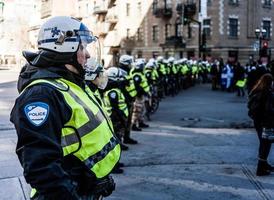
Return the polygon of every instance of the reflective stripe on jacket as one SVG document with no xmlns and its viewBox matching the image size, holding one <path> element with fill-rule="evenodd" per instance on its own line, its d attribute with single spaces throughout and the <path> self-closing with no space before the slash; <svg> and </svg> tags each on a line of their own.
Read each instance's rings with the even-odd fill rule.
<svg viewBox="0 0 274 200">
<path fill-rule="evenodd" d="M 87 86 L 83 89 L 77 85 L 65 79 L 57 79 L 47 80 L 39 79 L 34 81 L 25 88 L 27 88 L 33 85 L 46 83 L 52 86 L 60 92 L 63 96 L 65 101 L 72 111 L 70 119 L 64 126 L 61 131 L 61 143 L 63 151 L 63 155 L 66 156 L 72 154 L 80 160 L 94 173 L 97 178 L 102 178 L 108 175 L 112 170 L 120 158 L 121 149 L 118 141 L 114 134 L 112 124 L 109 118 L 103 109 L 99 104 L 93 94 Z"/>
<path fill-rule="evenodd" d="M 129 85 L 127 86 L 125 86 L 125 88 L 128 93 L 132 98 L 136 97 L 137 93 L 134 83 L 134 81 L 133 81 L 131 76 L 128 76 L 126 77 L 129 82 Z"/>
</svg>

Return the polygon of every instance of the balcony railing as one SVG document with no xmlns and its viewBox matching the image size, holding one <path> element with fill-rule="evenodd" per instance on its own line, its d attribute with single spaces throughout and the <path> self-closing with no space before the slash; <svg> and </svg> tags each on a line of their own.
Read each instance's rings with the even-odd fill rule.
<svg viewBox="0 0 274 200">
<path fill-rule="evenodd" d="M 160 4 L 159 4 L 156 2 L 154 2 L 153 5 L 153 13 L 156 17 L 160 18 L 161 17 L 169 18 L 172 17 L 172 4 L 170 3 L 165 2 Z"/>
<path fill-rule="evenodd" d="M 97 23 L 96 28 L 95 35 L 103 36 L 107 35 L 107 34 L 109 30 L 109 24 L 104 22 L 102 23 Z"/>
<path fill-rule="evenodd" d="M 108 0 L 108 7 L 111 7 L 115 4 L 116 0 Z"/>
<path fill-rule="evenodd" d="M 154 15 L 158 18 L 162 17 L 171 18 L 172 16 L 172 8 L 165 8 L 161 7 L 163 8 L 155 8 L 153 12 Z"/>
<path fill-rule="evenodd" d="M 94 6 L 93 14 L 104 14 L 108 12 L 108 8 L 106 3 L 102 3 L 99 5 Z"/>
<path fill-rule="evenodd" d="M 128 37 L 123 40 L 124 41 L 124 45 L 128 48 L 132 48 L 135 47 L 136 42 L 136 38 L 133 36 L 129 37 Z"/>
<path fill-rule="evenodd" d="M 116 7 L 113 7 L 110 9 L 109 10 L 106 17 L 106 21 L 112 24 L 114 24 L 118 22 L 118 15 L 116 11 Z"/>
<path fill-rule="evenodd" d="M 180 36 L 169 36 L 171 37 L 167 37 L 164 44 L 162 44 L 160 45 L 165 47 L 167 46 L 178 47 L 185 48 L 186 45 L 185 44 L 183 41 L 183 38 Z"/>
<path fill-rule="evenodd" d="M 193 17 L 196 13 L 197 12 L 197 8 L 195 3 L 188 3 L 184 5 L 184 15 L 189 17 Z"/>
</svg>

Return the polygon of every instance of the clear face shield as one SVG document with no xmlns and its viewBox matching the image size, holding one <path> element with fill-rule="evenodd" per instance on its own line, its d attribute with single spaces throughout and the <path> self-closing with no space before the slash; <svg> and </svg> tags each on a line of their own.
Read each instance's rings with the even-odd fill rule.
<svg viewBox="0 0 274 200">
<path fill-rule="evenodd" d="M 107 74 L 106 74 L 104 69 L 101 64 L 97 63 L 95 59 L 90 58 L 90 59 L 87 60 L 87 63 L 86 63 L 84 68 L 85 72 L 85 80 L 88 81 L 92 81 L 97 87 L 101 89 L 105 89 L 106 86 L 108 82 L 108 78 Z"/>
<path fill-rule="evenodd" d="M 121 69 L 120 68 L 118 72 L 119 80 L 120 81 L 125 81 L 128 74 L 125 70 Z"/>
<path fill-rule="evenodd" d="M 81 48 L 84 48 L 82 49 L 85 53 L 86 57 L 86 59 L 82 62 L 77 61 L 84 66 L 85 74 L 85 80 L 90 81 L 92 81 L 98 88 L 103 89 L 107 86 L 108 78 L 104 71 L 103 67 L 101 64 L 101 54 L 100 43 L 97 37 L 93 36 L 92 32 L 88 31 L 89 30 L 85 30 L 83 31 L 78 31 L 78 33 L 81 43 L 79 49 L 81 52 Z"/>
<path fill-rule="evenodd" d="M 91 59 L 96 63 L 100 64 L 101 60 L 101 52 L 99 39 L 95 36 L 93 36 L 92 32 L 87 30 L 83 30 L 85 31 L 77 31 L 77 34 L 80 41 L 79 48 L 77 53 L 78 63 L 82 65 L 83 67 L 87 63 L 87 59 Z"/>
</svg>

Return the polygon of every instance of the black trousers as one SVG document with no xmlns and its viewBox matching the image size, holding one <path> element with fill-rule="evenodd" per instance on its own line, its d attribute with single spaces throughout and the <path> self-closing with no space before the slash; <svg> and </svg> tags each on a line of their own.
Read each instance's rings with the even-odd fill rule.
<svg viewBox="0 0 274 200">
<path fill-rule="evenodd" d="M 267 160 L 269 154 L 271 149 L 271 144 L 272 144 L 269 140 L 262 138 L 263 126 L 262 128 L 261 123 L 255 120 L 254 121 L 254 126 L 256 130 L 259 141 L 259 153 L 258 151 L 259 157 L 260 159 Z"/>
</svg>

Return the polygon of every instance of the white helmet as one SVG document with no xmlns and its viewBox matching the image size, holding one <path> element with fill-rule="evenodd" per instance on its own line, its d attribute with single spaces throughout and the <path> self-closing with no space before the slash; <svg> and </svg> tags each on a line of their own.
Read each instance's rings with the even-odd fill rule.
<svg viewBox="0 0 274 200">
<path fill-rule="evenodd" d="M 168 63 L 173 63 L 175 60 L 175 58 L 173 57 L 169 57 L 168 59 Z"/>
<path fill-rule="evenodd" d="M 162 57 L 164 56 L 158 56 L 157 58 L 157 62 L 162 62 L 164 58 Z"/>
<path fill-rule="evenodd" d="M 62 53 L 72 53 L 77 51 L 80 43 L 88 44 L 92 42 L 97 41 L 97 39 L 81 21 L 72 17 L 66 16 L 58 16 L 50 19 L 43 24 L 39 32 L 38 39 L 38 49 L 42 49 Z"/>
<path fill-rule="evenodd" d="M 145 60 L 143 59 L 136 59 L 136 60 L 133 64 L 134 68 L 136 69 L 140 69 L 140 70 L 144 69 L 145 64 Z"/>
<path fill-rule="evenodd" d="M 107 69 L 106 72 L 107 75 L 110 80 L 115 81 L 121 81 L 126 79 L 127 73 L 126 71 L 120 68 L 115 67 L 111 67 Z"/>
<path fill-rule="evenodd" d="M 131 65 L 133 61 L 133 57 L 129 55 L 122 55 L 119 60 L 119 64 L 127 65 L 127 66 Z"/>
<path fill-rule="evenodd" d="M 147 68 L 152 69 L 156 66 L 155 65 L 153 61 L 149 61 L 145 66 Z"/>
</svg>

